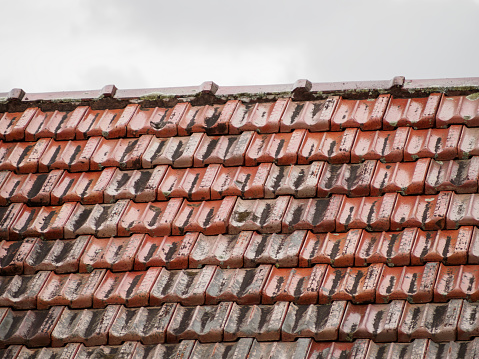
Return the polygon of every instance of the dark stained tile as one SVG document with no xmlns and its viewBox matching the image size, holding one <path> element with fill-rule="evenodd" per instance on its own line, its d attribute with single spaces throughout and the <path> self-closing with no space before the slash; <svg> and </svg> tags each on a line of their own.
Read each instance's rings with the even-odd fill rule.
<svg viewBox="0 0 479 359">
<path fill-rule="evenodd" d="M 0 275 L 9 275 L 22 274 L 24 269 L 24 264 L 25 260 L 34 246 L 38 238 L 27 238 L 21 241 L 6 241 L 4 240 L 0 242 Z"/>
<path fill-rule="evenodd" d="M 460 194 L 452 193 L 451 200 L 450 199 L 449 209 L 447 213 L 446 226 L 449 229 L 457 229 L 462 226 L 475 226 L 479 225 L 479 208 L 476 206 L 479 200 L 479 196 L 475 194 Z"/>
<path fill-rule="evenodd" d="M 477 280 L 479 277 L 479 269 L 477 265 L 446 266 L 441 263 L 434 290 L 434 302 L 446 302 L 450 299 L 466 299 L 473 302 L 477 302 L 479 299 L 479 281 Z"/>
<path fill-rule="evenodd" d="M 430 343 L 428 339 L 416 339 L 410 343 L 375 343 L 371 341 L 369 347 L 367 354 L 367 359 L 387 359 L 398 358 L 419 359 L 423 359 L 426 352 L 430 345 L 435 343 L 428 344 Z"/>
<path fill-rule="evenodd" d="M 330 131 L 330 126 L 331 118 L 336 108 L 339 101 L 339 96 L 331 96 L 324 100 L 302 102 L 290 101 L 281 119 L 280 128 L 281 132 L 289 132 L 295 129 L 306 129 L 312 132 Z"/>
<path fill-rule="evenodd" d="M 5 240 L 9 239 L 9 233 L 11 228 L 15 221 L 22 212 L 23 214 L 24 207 L 27 207 L 23 204 L 18 203 L 14 203 L 7 207 L 0 207 L 0 239 Z"/>
<path fill-rule="evenodd" d="M 453 124 L 464 124 L 470 127 L 475 127 L 479 126 L 479 102 L 473 94 L 468 96 L 444 96 L 437 112 L 436 121 L 436 126 L 440 128 Z"/>
<path fill-rule="evenodd" d="M 236 342 L 228 342 L 208 343 L 204 343 L 196 342 L 190 357 L 188 359 L 202 359 L 206 358 L 229 359 L 244 359 L 251 358 L 250 353 L 250 349 L 254 340 L 250 338 L 241 338 Z"/>
<path fill-rule="evenodd" d="M 240 135 L 218 136 L 203 136 L 201 141 L 196 150 L 194 156 L 194 167 L 202 167 L 209 164 L 222 164 L 226 166 L 240 166 L 244 164 L 246 152 L 254 136 L 254 132 L 250 131 L 240 133 Z"/>
<path fill-rule="evenodd" d="M 189 103 L 179 103 L 172 108 L 140 108 L 135 114 L 127 125 L 127 137 L 138 137 L 142 135 L 154 135 L 157 137 L 163 137 L 176 136 L 178 123 L 189 106 Z"/>
<path fill-rule="evenodd" d="M 169 359 L 184 358 L 188 358 L 196 342 L 195 340 L 183 340 L 179 343 L 173 344 L 142 345 L 141 343 L 137 343 L 134 354 L 134 359 L 153 359 L 160 358 Z"/>
<path fill-rule="evenodd" d="M 475 156 L 479 155 L 479 128 L 474 127 L 470 128 L 462 125 L 463 129 L 457 148 L 458 152 L 457 154 L 459 159 L 466 159 L 471 156 Z"/>
<path fill-rule="evenodd" d="M 437 160 L 450 160 L 455 159 L 458 155 L 458 145 L 463 126 L 457 125 L 453 125 L 446 129 L 437 129 L 411 130 L 409 134 L 407 142 L 404 149 L 404 161 L 414 161 L 419 158 L 433 158 Z"/>
<path fill-rule="evenodd" d="M 90 159 L 90 170 L 100 170 L 109 166 L 122 168 L 123 169 L 140 169 L 142 166 L 142 157 L 152 140 L 153 136 L 149 135 L 144 135 L 138 138 L 123 138 L 112 140 L 101 139 L 95 151 Z M 146 167 L 151 169 L 151 166 Z"/>
<path fill-rule="evenodd" d="M 38 108 L 29 108 L 22 112 L 17 112 L 11 113 L 7 112 L 3 113 L 0 119 L 0 139 L 8 141 L 19 141 L 24 140 L 25 133 L 25 129 L 35 114 L 38 110 Z"/>
<path fill-rule="evenodd" d="M 30 275 L 0 276 L 0 306 L 3 307 L 9 306 L 15 309 L 35 309 L 37 305 L 37 296 L 52 272 L 46 271 L 42 271 L 36 274 Z"/>
<path fill-rule="evenodd" d="M 77 359 L 102 358 L 123 358 L 128 359 L 133 358 L 134 352 L 139 344 L 136 342 L 126 342 L 122 345 L 114 346 L 109 345 L 105 345 L 89 347 L 85 346 L 86 345 L 76 343 L 76 344 L 71 343 L 66 346 L 73 345 L 78 346 L 78 350 L 77 350 L 74 358 Z"/>
<path fill-rule="evenodd" d="M 195 107 L 188 106 L 188 109 L 178 124 L 178 135 L 185 136 L 195 132 L 205 132 L 208 134 L 228 134 L 229 126 L 231 118 L 238 104 L 238 100 L 231 100 L 222 105 L 216 105 L 194 106 Z"/>
<path fill-rule="evenodd" d="M 78 106 L 72 111 L 58 111 L 43 113 L 39 111 L 26 128 L 25 133 L 25 140 L 35 140 L 44 137 L 50 137 L 59 140 L 71 140 L 75 139 L 76 128 L 89 109 L 87 106 Z"/>
<path fill-rule="evenodd" d="M 469 340 L 479 335 L 479 310 L 479 303 L 475 302 L 472 303 L 468 301 L 463 301 L 461 312 L 458 323 L 457 332 L 457 340 Z M 476 355 L 478 353 L 476 350 Z"/>
<path fill-rule="evenodd" d="M 17 359 L 35 359 L 52 358 L 72 359 L 77 357 L 77 352 L 79 348 L 80 344 L 72 343 L 64 347 L 58 348 L 47 347 L 32 349 L 25 347 L 26 346 L 21 347 L 21 350 L 16 358 Z M 0 355 L 0 358 L 5 359 L 5 358 Z"/>
<path fill-rule="evenodd" d="M 325 132 L 315 133 L 307 132 L 305 136 L 300 149 L 298 152 L 298 164 L 307 164 L 313 161 L 326 161 L 330 163 L 348 163 L 351 158 L 351 152 L 358 129 L 348 128 L 341 132 Z"/>
<path fill-rule="evenodd" d="M 9 170 L 18 173 L 33 173 L 37 172 L 40 158 L 50 143 L 50 139 L 41 139 L 36 142 L 17 142 L 13 144 L 4 142 L 0 144 L 0 170 Z"/>
<path fill-rule="evenodd" d="M 367 160 L 379 160 L 383 162 L 400 162 L 403 160 L 404 152 L 404 148 L 410 129 L 405 127 L 400 127 L 393 131 L 358 131 L 351 152 L 351 163 L 358 163 Z"/>
<path fill-rule="evenodd" d="M 308 350 L 312 342 L 311 339 L 304 338 L 300 338 L 294 342 L 282 342 L 278 341 L 274 342 L 263 342 L 254 340 L 249 354 L 248 359 L 260 359 L 264 358 L 279 359 L 301 359 L 306 358 Z"/>
<path fill-rule="evenodd" d="M 408 98 L 410 99 L 395 98 L 391 99 L 388 108 L 384 117 L 383 126 L 384 129 L 392 129 L 398 127 L 429 128 L 435 127 L 435 115 L 442 97 L 442 93 L 433 93 L 428 96 L 430 97 L 418 98 Z"/>
<path fill-rule="evenodd" d="M 279 132 L 280 124 L 280 120 L 290 100 L 285 98 L 279 98 L 276 102 L 260 103 L 253 104 L 247 103 L 245 104 L 240 102 L 237 106 L 231 118 L 229 125 L 229 132 L 232 134 L 237 134 L 244 131 L 257 131 L 260 133 L 274 133 Z"/>
<path fill-rule="evenodd" d="M 479 339 L 474 337 L 474 340 L 461 342 L 453 341 L 438 343 L 431 341 L 429 343 L 425 359 L 473 359 L 478 356 L 479 350 Z"/>
<path fill-rule="evenodd" d="M 473 230 L 472 236 L 470 239 L 470 243 L 467 255 L 467 263 L 472 264 L 479 264 L 479 231 L 478 229 L 474 227 Z M 459 230 L 462 230 L 462 228 L 466 228 L 470 229 L 472 227 L 468 227 L 464 226 Z M 461 262 L 462 263 L 454 263 L 457 264 L 466 264 Z"/>
<path fill-rule="evenodd" d="M 310 359 L 339 359 L 343 358 L 352 359 L 365 359 L 370 343 L 369 339 L 356 339 L 353 343 L 349 342 L 315 342 L 317 341 L 312 342 L 307 358 Z M 373 358 L 376 359 L 383 359 L 381 358 Z"/>
<path fill-rule="evenodd" d="M 470 159 L 466 160 L 432 161 L 426 178 L 424 182 L 426 194 L 434 194 L 440 191 L 453 191 L 457 193 L 476 193 L 478 188 L 479 166 L 479 157 L 475 156 Z"/>
</svg>

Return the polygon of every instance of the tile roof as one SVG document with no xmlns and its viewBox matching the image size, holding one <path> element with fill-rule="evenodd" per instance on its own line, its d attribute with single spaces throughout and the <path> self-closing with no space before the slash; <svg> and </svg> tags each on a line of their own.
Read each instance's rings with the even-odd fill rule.
<svg viewBox="0 0 479 359">
<path fill-rule="evenodd" d="M 300 359 L 477 358 L 479 349 L 479 79 L 408 80 L 398 77 L 388 81 L 319 84 L 300 79 L 293 85 L 220 87 L 209 81 L 198 87 L 122 91 L 111 85 L 97 91 L 33 94 L 17 89 L 0 94 L 0 358 L 295 358 Z"/>
</svg>

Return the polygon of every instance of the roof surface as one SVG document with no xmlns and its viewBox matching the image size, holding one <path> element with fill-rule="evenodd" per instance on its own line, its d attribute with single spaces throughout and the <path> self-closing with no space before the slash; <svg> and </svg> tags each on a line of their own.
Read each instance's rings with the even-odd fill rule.
<svg viewBox="0 0 479 359">
<path fill-rule="evenodd" d="M 293 358 L 302 359 L 477 358 L 479 354 L 479 124 L 479 79 L 410 80 L 398 77 L 390 81 L 314 84 L 302 79 L 291 85 L 232 88 L 207 82 L 198 87 L 121 91 L 110 85 L 99 91 L 34 94 L 15 89 L 0 96 L 0 271 L 0 358 Z"/>
</svg>

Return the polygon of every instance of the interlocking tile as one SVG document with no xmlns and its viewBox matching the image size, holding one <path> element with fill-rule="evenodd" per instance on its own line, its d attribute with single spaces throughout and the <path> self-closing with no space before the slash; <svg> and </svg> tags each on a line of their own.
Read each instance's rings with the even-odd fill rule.
<svg viewBox="0 0 479 359">
<path fill-rule="evenodd" d="M 435 343 L 430 343 L 428 339 L 416 339 L 410 343 L 375 343 L 371 341 L 367 353 L 367 359 L 389 359 L 398 358 L 419 359 L 423 359 L 429 347 Z"/>
<path fill-rule="evenodd" d="M 191 354 L 192 355 L 187 358 L 192 359 L 216 358 L 233 359 L 247 359 L 253 342 L 253 338 L 241 338 L 236 342 L 203 343 L 196 341 L 195 345 Z M 282 348 L 282 353 L 292 353 L 285 350 L 287 348 Z M 306 353 L 305 351 L 300 358 L 302 359 Z M 306 351 L 309 344 L 305 346 Z"/>
<path fill-rule="evenodd" d="M 176 167 L 184 168 L 193 166 L 193 160 L 196 150 L 204 135 L 201 133 L 193 133 L 192 135 L 185 137 L 179 137 L 159 138 L 153 137 L 148 147 L 142 156 L 142 168 L 150 168 L 156 165 L 163 164 L 167 164 Z"/>
<path fill-rule="evenodd" d="M 437 112 L 436 119 L 436 127 L 446 127 L 451 124 L 464 124 L 470 127 L 475 127 L 479 126 L 479 102 L 477 96 L 472 95 L 466 96 L 444 96 Z"/>
<path fill-rule="evenodd" d="M 354 258 L 359 241 L 360 241 L 362 230 L 354 229 L 344 233 L 335 233 L 315 234 L 308 232 L 299 256 L 299 267 L 309 267 L 315 264 L 322 263 L 329 264 L 334 267 L 346 267 L 354 265 Z"/>
<path fill-rule="evenodd" d="M 339 96 L 332 96 L 325 100 L 302 102 L 290 101 L 281 119 L 280 128 L 281 132 L 289 132 L 295 129 L 306 129 L 313 132 L 328 131 L 330 130 L 330 124 L 333 113 L 339 101 Z"/>
<path fill-rule="evenodd" d="M 6 241 L 4 240 L 0 242 L 0 275 L 7 275 L 22 274 L 23 272 L 24 262 L 34 245 L 37 240 L 36 238 L 27 238 L 21 241 Z"/>
<path fill-rule="evenodd" d="M 446 227 L 449 229 L 456 229 L 461 226 L 474 225 L 479 225 L 479 211 L 477 207 L 477 204 L 479 200 L 479 195 L 475 194 L 460 194 L 452 193 L 451 199 L 448 212 L 447 213 Z"/>
<path fill-rule="evenodd" d="M 423 158 L 413 162 L 382 163 L 378 161 L 371 183 L 370 192 L 372 196 L 378 196 L 390 192 L 399 192 L 404 195 L 423 194 L 424 190 L 426 177 L 431 160 Z"/>
<path fill-rule="evenodd" d="M 478 229 L 474 227 L 472 235 L 469 240 L 470 240 L 470 245 L 468 245 L 469 249 L 467 255 L 467 263 L 472 264 L 479 264 L 479 231 Z M 465 226 L 460 228 L 470 228 L 472 227 L 468 227 Z M 454 263 L 457 264 L 466 264 L 461 262 L 462 263 Z"/>
<path fill-rule="evenodd" d="M 274 267 L 269 275 L 268 280 L 263 290 L 262 301 L 263 304 L 271 304 L 278 301 L 290 301 L 299 304 L 313 304 L 317 303 L 318 291 L 327 268 L 326 264 L 318 264 L 311 268 L 278 268 Z"/>
<path fill-rule="evenodd" d="M 225 269 L 217 268 L 213 277 L 210 282 L 206 291 L 206 304 L 216 304 L 222 301 L 233 301 L 239 304 L 260 304 L 263 287 L 264 287 L 271 269 L 271 265 L 261 265 L 255 268 L 249 268 Z"/>
<path fill-rule="evenodd" d="M 100 141 L 100 137 L 94 137 L 87 140 L 69 141 L 51 141 L 49 145 L 39 160 L 38 169 L 39 172 L 48 172 L 54 169 L 64 169 L 73 172 L 88 171 L 90 167 L 90 161 Z"/>
<path fill-rule="evenodd" d="M 186 305 L 201 305 L 205 303 L 205 292 L 214 275 L 216 268 L 215 266 L 206 266 L 201 269 L 168 270 L 164 268 L 161 271 L 150 292 L 150 305 L 157 305 L 168 302 L 177 302 Z"/>
<path fill-rule="evenodd" d="M 478 188 L 479 166 L 479 157 L 475 156 L 468 160 L 432 161 L 426 178 L 424 182 L 426 194 L 434 194 L 440 191 L 453 191 L 457 193 L 476 193 Z"/>
<path fill-rule="evenodd" d="M 236 201 L 236 197 L 232 196 L 228 196 L 221 200 L 212 201 L 192 202 L 184 200 L 172 225 L 172 234 L 177 235 L 182 235 L 186 232 L 191 231 L 195 231 L 210 235 L 225 233 L 227 231 L 228 221 Z"/>
<path fill-rule="evenodd" d="M 106 270 L 102 269 L 94 269 L 90 274 L 82 273 L 84 274 L 75 273 L 59 275 L 53 273 L 49 276 L 37 298 L 37 305 L 38 309 L 46 309 L 52 306 L 62 305 L 66 305 L 72 308 L 90 308 L 92 305 L 93 295 L 95 291 L 100 284 L 104 276 Z"/>
<path fill-rule="evenodd" d="M 134 354 L 135 358 L 151 359 L 160 358 L 170 359 L 181 358 L 188 358 L 196 342 L 197 341 L 191 340 L 184 340 L 179 343 L 175 344 L 168 344 L 146 345 L 142 345 L 141 343 L 137 343 Z"/>
<path fill-rule="evenodd" d="M 440 343 L 436 343 L 432 341 L 429 341 L 428 348 L 425 359 L 472 359 L 476 358 L 479 352 L 479 339 L 475 338 L 474 340 L 468 341 L 462 341 L 457 342 L 453 341 Z"/>
<path fill-rule="evenodd" d="M 320 342 L 312 341 L 310 349 L 308 359 L 339 359 L 343 358 L 352 359 L 365 359 L 370 343 L 369 339 L 358 339 L 353 342 L 355 343 L 347 342 Z M 372 357 L 369 359 L 384 359 L 380 357 Z"/>
<path fill-rule="evenodd" d="M 404 127 L 409 126 L 415 128 L 430 128 L 435 127 L 435 117 L 442 95 L 441 93 L 433 93 L 428 96 L 430 97 L 405 99 L 399 98 L 394 98 L 391 100 L 383 121 L 383 129 L 392 129 L 396 127 Z"/>
<path fill-rule="evenodd" d="M 477 337 L 479 334 L 479 306 L 478 308 L 479 302 L 472 303 L 468 301 L 463 301 L 463 303 L 457 329 L 457 338 L 460 340 L 469 340 L 473 337 Z M 476 355 L 478 353 L 476 350 Z"/>
<path fill-rule="evenodd" d="M 109 304 L 122 304 L 128 307 L 148 306 L 150 291 L 162 268 L 152 267 L 146 271 L 124 272 L 114 273 L 107 271 L 100 285 L 95 292 L 93 296 L 93 308 L 102 308 Z"/>
<path fill-rule="evenodd" d="M 233 341 L 243 337 L 251 337 L 261 341 L 271 341 L 280 339 L 282 325 L 288 310 L 289 303 L 285 302 L 278 302 L 273 305 L 240 305 L 233 303 L 227 322 L 224 328 L 224 341 Z"/>
<path fill-rule="evenodd" d="M 52 346 L 56 347 L 63 346 L 68 343 L 82 343 L 87 346 L 102 345 L 107 344 L 109 330 L 120 308 L 118 305 L 111 305 L 103 309 L 77 309 L 73 310 L 65 308 L 51 335 Z M 53 307 L 52 309 L 57 308 L 61 307 Z"/>
<path fill-rule="evenodd" d="M 245 154 L 254 135 L 254 132 L 250 131 L 246 131 L 240 135 L 218 136 L 203 136 L 201 141 L 196 150 L 194 156 L 194 167 L 201 167 L 210 164 L 222 164 L 226 166 L 240 166 L 244 164 L 245 158 Z"/>
<path fill-rule="evenodd" d="M 344 198 L 340 209 L 336 218 L 336 231 L 343 232 L 352 229 L 364 229 L 376 231 L 388 230 L 390 227 L 390 219 L 396 200 L 396 193 L 386 193 L 383 197 L 378 197 Z"/>
<path fill-rule="evenodd" d="M 221 234 L 216 236 L 207 236 L 200 234 L 189 256 L 189 264 L 190 268 L 199 268 L 206 264 L 217 265 L 223 268 L 239 268 L 243 267 L 243 260 L 244 254 L 252 236 L 253 232 L 249 231 L 243 231 L 238 234 L 232 235 L 225 235 Z"/>
<path fill-rule="evenodd" d="M 319 290 L 319 303 L 329 303 L 338 300 L 349 300 L 358 303 L 363 303 L 374 302 L 376 294 L 376 289 L 380 280 L 383 264 L 373 264 L 365 268 L 361 267 L 335 268 L 328 266 Z"/>
<path fill-rule="evenodd" d="M 25 133 L 25 129 L 35 114 L 38 110 L 38 108 L 27 108 L 23 113 L 19 112 L 11 113 L 7 112 L 3 114 L 0 119 L 0 139 L 8 141 L 20 141 L 24 139 Z"/>
<path fill-rule="evenodd" d="M 193 306 L 185 307 L 178 305 L 175 310 L 174 314 L 167 329 L 167 341 L 175 343 L 180 340 L 189 339 L 196 339 L 202 342 L 221 342 L 223 339 L 223 334 L 226 322 L 231 309 L 232 304 L 224 302 L 218 305 L 208 306 Z"/>
<path fill-rule="evenodd" d="M 197 168 L 175 169 L 171 167 L 168 169 L 165 176 L 158 187 L 157 196 L 158 200 L 166 200 L 172 197 L 183 197 L 193 201 L 206 200 L 210 199 L 211 195 L 211 188 L 216 175 L 221 166 L 214 164 L 207 167 L 201 168 Z"/>
<path fill-rule="evenodd" d="M 286 210 L 288 204 L 290 200 L 290 196 L 282 196 L 272 200 L 264 200 L 260 199 L 254 200 L 245 200 L 238 198 L 229 220 L 228 232 L 233 234 L 238 233 L 243 230 L 255 230 L 260 232 L 273 233 L 281 232 L 281 221 Z"/>
<path fill-rule="evenodd" d="M 479 269 L 477 265 L 446 266 L 442 265 L 441 263 L 434 290 L 434 302 L 445 302 L 452 298 L 467 299 L 474 302 L 478 301 L 479 297 L 479 283 L 477 279 L 479 276 Z"/>
<path fill-rule="evenodd" d="M 70 346 L 75 346 L 78 348 L 73 359 L 103 358 L 122 358 L 129 359 L 133 358 L 134 352 L 139 343 L 135 342 L 126 342 L 122 345 L 116 346 L 107 345 L 88 347 L 78 343 L 74 344 L 73 343 L 67 344 L 66 349 Z"/>
<path fill-rule="evenodd" d="M 298 164 L 307 164 L 313 161 L 326 161 L 330 163 L 349 163 L 351 156 L 351 151 L 358 129 L 348 128 L 341 132 L 325 132 L 315 133 L 307 132 L 300 149 L 298 152 Z"/>
<path fill-rule="evenodd" d="M 47 347 L 32 349 L 23 346 L 17 357 L 13 356 L 8 358 L 28 359 L 41 358 L 56 358 L 69 359 L 78 358 L 81 356 L 77 352 L 79 348 L 80 344 L 72 343 L 64 347 L 58 348 Z M 6 359 L 8 357 L 1 356 L 1 353 L 0 356 L 2 359 Z"/>
<path fill-rule="evenodd" d="M 458 159 L 466 159 L 471 156 L 475 156 L 479 155 L 479 128 L 475 127 L 471 128 L 464 126 L 463 125 L 463 129 L 460 140 L 458 144 Z"/>
<path fill-rule="evenodd" d="M 291 234 L 262 234 L 254 233 L 244 255 L 244 267 L 254 267 L 260 264 L 273 264 L 279 267 L 294 267 L 298 265 L 298 255 L 307 232 L 299 229 Z"/>
<path fill-rule="evenodd" d="M 391 230 L 399 230 L 410 227 L 418 227 L 427 230 L 435 230 L 444 228 L 446 223 L 446 214 L 451 196 L 451 192 L 445 191 L 435 195 L 411 196 L 406 196 L 398 195 L 394 210 L 391 215 Z"/>
<path fill-rule="evenodd" d="M 380 304 L 358 305 L 348 303 L 339 332 L 339 341 L 352 341 L 355 339 L 370 339 L 376 342 L 393 342 L 397 340 L 398 336 L 398 327 L 400 324 L 401 315 L 403 312 L 404 302 L 395 300 L 388 304 Z"/>
<path fill-rule="evenodd" d="M 142 108 L 138 110 L 127 125 L 127 133 L 128 137 L 137 137 L 142 135 L 149 134 L 159 137 L 177 136 L 177 126 L 184 113 L 187 109 L 189 105 L 188 103 L 178 103 L 174 108 Z"/>
<path fill-rule="evenodd" d="M 401 127 L 393 131 L 358 131 L 351 152 L 351 163 L 358 163 L 367 160 L 380 160 L 383 162 L 400 162 L 403 160 L 404 148 L 410 129 L 405 127 Z"/>
<path fill-rule="evenodd" d="M 293 195 L 297 198 L 312 197 L 316 196 L 316 188 L 324 166 L 324 162 L 319 161 L 311 163 L 311 165 L 302 165 L 280 166 L 272 165 L 268 178 L 264 186 L 265 194 L 265 198 L 273 198 L 279 195 Z"/>
<path fill-rule="evenodd" d="M 80 273 L 89 272 L 96 268 L 105 268 L 114 271 L 125 271 L 132 270 L 135 256 L 143 240 L 143 235 L 132 235 L 134 236 L 123 238 L 97 238 L 91 237 L 89 241 L 88 245 L 83 254 L 80 261 L 79 269 Z"/>
<path fill-rule="evenodd" d="M 261 133 L 275 133 L 279 131 L 280 124 L 280 120 L 290 100 L 282 97 L 275 102 L 248 104 L 239 103 L 229 123 L 229 132 L 232 134 L 236 134 L 245 131 L 257 131 Z"/>
<path fill-rule="evenodd" d="M 349 197 L 353 197 L 368 196 L 370 192 L 370 185 L 376 166 L 376 161 L 369 160 L 359 164 L 326 164 L 319 180 L 317 195 L 321 197 L 325 197 L 332 193 L 337 194 L 345 194 Z"/>
<path fill-rule="evenodd" d="M 410 264 L 411 250 L 418 231 L 414 228 L 407 228 L 400 232 L 371 232 L 363 231 L 359 245 L 355 255 L 355 266 L 366 266 L 371 263 L 385 263 L 394 266 L 405 266 Z"/>
<path fill-rule="evenodd" d="M 41 139 L 36 142 L 17 142 L 13 144 L 4 142 L 0 144 L 0 170 L 7 170 L 14 171 L 17 173 L 35 173 L 38 169 L 38 163 L 40 158 L 50 143 L 50 139 Z"/>
<path fill-rule="evenodd" d="M 347 100 L 341 99 L 331 121 L 331 131 L 340 131 L 345 128 L 354 127 L 358 127 L 364 130 L 376 130 L 382 128 L 383 117 L 389 103 L 390 95 L 379 95 L 378 99 L 356 100 Z"/>
<path fill-rule="evenodd" d="M 0 239 L 9 239 L 9 230 L 12 225 L 17 218 L 23 211 L 25 205 L 18 203 L 14 203 L 7 207 L 0 207 Z"/>
<path fill-rule="evenodd" d="M 142 157 L 152 140 L 153 136 L 149 135 L 144 135 L 138 138 L 123 138 L 112 140 L 101 139 L 95 151 L 90 159 L 90 170 L 100 170 L 108 166 L 118 167 L 124 169 L 139 169 L 142 165 Z M 148 166 L 150 169 L 152 166 Z"/>
<path fill-rule="evenodd" d="M 326 198 L 296 199 L 292 197 L 285 214 L 282 223 L 282 231 L 286 233 L 290 233 L 296 230 L 305 229 L 309 229 L 315 232 L 333 232 L 335 229 L 336 223 L 335 223 L 337 215 L 343 199 L 343 195 L 333 195 L 332 197 Z"/>
<path fill-rule="evenodd" d="M 288 358 L 295 359 L 301 359 L 306 358 L 309 348 L 311 344 L 311 339 L 304 338 L 300 338 L 294 342 L 261 342 L 254 340 L 253 344 L 250 351 L 248 358 L 255 359 L 267 358 L 276 359 L 284 359 Z"/>
<path fill-rule="evenodd" d="M 51 341 L 50 337 L 64 309 L 65 308 L 57 306 L 47 310 L 14 311 L 9 308 L 0 308 L 0 348 L 13 344 L 23 344 L 29 347 L 37 347 L 48 346 Z"/>
<path fill-rule="evenodd" d="M 217 173 L 211 188 L 211 199 L 219 199 L 225 196 L 240 196 L 245 199 L 254 198 L 263 198 L 265 193 L 265 184 L 272 164 L 268 163 L 263 163 L 255 167 L 225 167 L 221 166 Z"/>
<path fill-rule="evenodd" d="M 377 289 L 376 298 L 376 303 L 386 303 L 392 300 L 402 299 L 412 303 L 424 303 L 431 302 L 433 298 L 434 287 L 439 267 L 438 263 L 428 263 L 424 266 L 384 267 Z"/>
<path fill-rule="evenodd" d="M 262 134 L 255 133 L 246 153 L 245 160 L 245 166 L 255 166 L 260 163 L 267 162 L 276 163 L 280 165 L 287 165 L 296 163 L 300 147 L 307 132 L 306 130 L 299 129 L 289 133 L 284 133 Z"/>
<path fill-rule="evenodd" d="M 292 341 L 300 337 L 309 337 L 313 338 L 317 341 L 337 340 L 339 327 L 346 307 L 347 302 L 343 301 L 336 301 L 332 304 L 326 305 L 298 305 L 290 303 L 287 314 L 282 327 L 282 340 L 287 341 Z"/>
<path fill-rule="evenodd" d="M 167 172 L 168 166 L 164 165 L 162 166 L 157 166 L 153 169 L 143 170 L 123 171 L 116 169 L 112 177 L 104 191 L 104 201 L 107 203 L 112 203 L 120 199 L 130 199 L 136 202 L 148 202 L 155 201 L 157 196 L 157 189 L 165 174 Z"/>
<path fill-rule="evenodd" d="M 153 307 L 129 308 L 121 307 L 109 331 L 109 344 L 117 345 L 127 341 L 140 341 L 144 344 L 155 344 L 164 343 L 166 339 L 166 330 L 172 316 L 177 305 L 173 303 L 167 303 L 160 307 Z"/>
<path fill-rule="evenodd" d="M 188 110 L 178 123 L 178 135 L 182 136 L 189 135 L 194 132 L 205 132 L 208 134 L 227 134 L 228 132 L 230 120 L 239 102 L 235 100 L 230 100 L 224 105 L 212 105 L 188 107 Z"/>
<path fill-rule="evenodd" d="M 433 303 L 423 304 L 414 304 L 406 303 L 398 330 L 398 342 L 407 342 L 417 338 L 429 338 L 436 342 L 447 341 L 451 341 L 455 340 L 456 336 L 458 321 L 463 301 L 458 299 L 454 299 L 445 304 L 437 304 Z"/>
<path fill-rule="evenodd" d="M 145 235 L 135 257 L 134 270 L 144 270 L 149 267 L 165 267 L 168 269 L 184 269 L 188 268 L 188 262 L 189 256 L 198 237 L 199 233 L 192 233 L 188 233 L 183 236 L 150 237 L 149 235 Z"/>
<path fill-rule="evenodd" d="M 47 271 L 41 271 L 34 275 L 26 275 L 4 276 L 0 276 L 0 306 L 9 306 L 18 309 L 36 309 L 37 297 L 51 273 Z"/>
<path fill-rule="evenodd" d="M 122 215 L 129 203 L 129 200 L 120 200 L 113 204 L 108 204 L 84 205 L 77 203 L 67 222 L 64 227 L 64 238 L 73 238 L 78 235 L 89 234 L 99 237 L 117 236 L 117 225 L 119 222 Z"/>
<path fill-rule="evenodd" d="M 446 129 L 411 130 L 408 137 L 404 150 L 404 161 L 414 161 L 419 158 L 433 158 L 437 160 L 451 160 L 456 158 L 458 154 L 458 145 L 463 126 L 457 125 L 453 125 Z"/>
</svg>

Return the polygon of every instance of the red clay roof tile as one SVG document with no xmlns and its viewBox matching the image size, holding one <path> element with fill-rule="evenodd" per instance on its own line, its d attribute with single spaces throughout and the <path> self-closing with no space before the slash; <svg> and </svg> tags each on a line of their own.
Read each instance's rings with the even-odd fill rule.
<svg viewBox="0 0 479 359">
<path fill-rule="evenodd" d="M 301 147 L 298 152 L 298 164 L 307 164 L 313 161 L 326 161 L 330 163 L 349 163 L 351 156 L 351 152 L 358 129 L 347 128 L 342 132 L 329 132 L 313 133 L 307 132 L 302 143 Z"/>
<path fill-rule="evenodd" d="M 383 162 L 400 162 L 403 160 L 405 144 L 409 134 L 410 130 L 409 128 L 401 127 L 393 131 L 358 131 L 351 150 L 351 163 L 358 163 L 367 160 L 380 160 Z"/>
<path fill-rule="evenodd" d="M 432 160 L 428 172 L 427 177 L 424 182 L 426 194 L 434 194 L 440 191 L 453 191 L 457 193 L 476 193 L 478 188 L 479 166 L 479 157 L 475 156 L 470 159 L 464 160 L 436 161 Z"/>
<path fill-rule="evenodd" d="M 332 96 L 325 100 L 302 102 L 297 102 L 293 101 L 289 102 L 281 119 L 280 128 L 281 132 L 289 132 L 296 129 L 306 129 L 315 132 L 328 131 L 330 128 L 331 118 L 339 101 L 339 96 Z"/>
<path fill-rule="evenodd" d="M 477 127 L 479 124 L 479 102 L 475 96 L 444 96 L 439 107 L 436 118 L 436 126 L 440 128 L 445 127 L 451 124 L 464 124 L 470 127 Z"/>
</svg>

